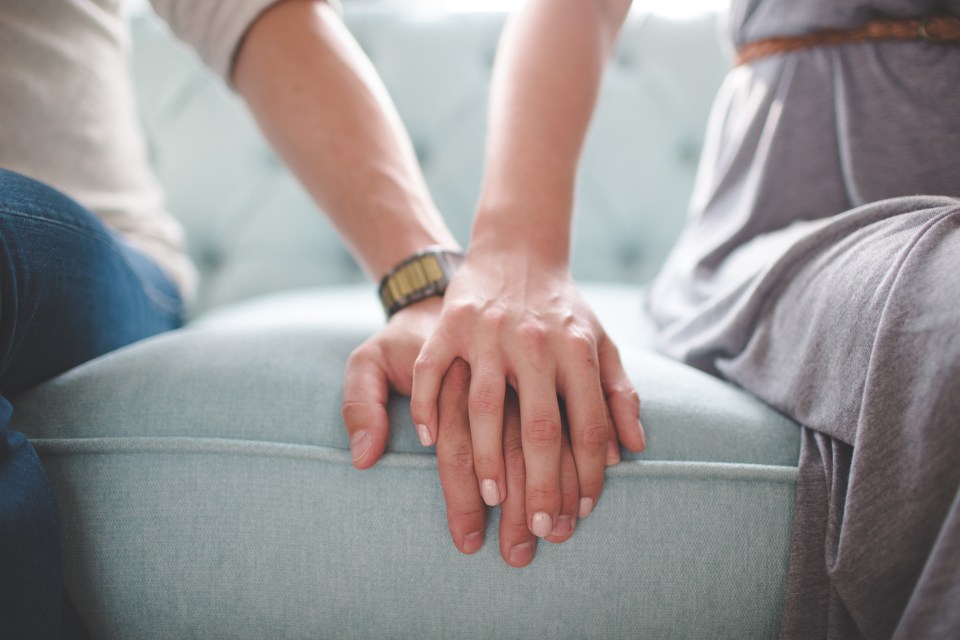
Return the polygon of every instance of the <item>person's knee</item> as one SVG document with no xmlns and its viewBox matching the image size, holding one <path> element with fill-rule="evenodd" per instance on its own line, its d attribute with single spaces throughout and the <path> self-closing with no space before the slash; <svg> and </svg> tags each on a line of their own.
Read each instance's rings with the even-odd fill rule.
<svg viewBox="0 0 960 640">
<path fill-rule="evenodd" d="M 75 229 L 85 233 L 100 234 L 108 233 L 103 223 L 93 214 L 67 195 L 49 185 L 18 173 L 0 168 L 0 233 L 9 234 L 13 232 L 41 228 L 48 224 L 60 225 Z"/>
</svg>

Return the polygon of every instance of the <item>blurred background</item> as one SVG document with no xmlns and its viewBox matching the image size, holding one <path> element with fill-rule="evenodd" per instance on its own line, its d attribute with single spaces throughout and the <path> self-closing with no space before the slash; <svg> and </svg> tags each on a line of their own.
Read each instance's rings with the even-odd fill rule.
<svg viewBox="0 0 960 640">
<path fill-rule="evenodd" d="M 324 217 L 267 146 L 237 96 L 203 68 L 192 52 L 177 42 L 141 0 L 132 5 L 133 43 L 132 71 L 154 168 L 165 188 L 169 210 L 186 226 L 190 253 L 202 273 L 198 312 L 275 291 L 363 283 L 365 295 L 370 285 Z M 642 286 L 655 275 L 684 223 L 712 99 L 730 65 L 718 36 L 725 0 L 636 0 L 608 69 L 582 159 L 575 205 L 572 271 L 577 280 Z M 378 70 L 407 128 L 433 197 L 460 242 L 466 245 L 482 178 L 488 87 L 499 35 L 509 10 L 521 7 L 523 0 L 342 0 L 344 21 Z"/>
</svg>

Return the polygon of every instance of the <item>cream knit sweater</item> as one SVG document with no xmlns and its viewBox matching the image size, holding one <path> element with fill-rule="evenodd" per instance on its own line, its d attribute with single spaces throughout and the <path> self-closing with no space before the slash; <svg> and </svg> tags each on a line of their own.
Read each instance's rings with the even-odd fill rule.
<svg viewBox="0 0 960 640">
<path fill-rule="evenodd" d="M 162 191 L 151 171 L 138 121 L 128 66 L 130 38 L 122 0 L 3 0 L 0 4 L 0 165 L 58 188 L 98 215 L 104 222 L 157 261 L 174 280 L 187 298 L 192 297 L 196 274 L 183 249 L 182 228 L 165 209 Z M 152 0 L 153 7 L 179 37 L 194 48 L 207 65 L 223 78 L 228 78 L 235 50 L 254 19 L 275 0 Z"/>
</svg>

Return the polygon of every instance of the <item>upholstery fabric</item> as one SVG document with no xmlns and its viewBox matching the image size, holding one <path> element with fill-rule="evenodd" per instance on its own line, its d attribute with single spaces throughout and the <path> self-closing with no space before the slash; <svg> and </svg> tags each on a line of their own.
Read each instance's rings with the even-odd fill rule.
<svg viewBox="0 0 960 640">
<path fill-rule="evenodd" d="M 339 412 L 342 367 L 350 350 L 369 333 L 364 324 L 349 330 L 281 311 L 296 305 L 334 317 L 342 292 L 290 295 L 214 314 L 190 327 L 133 345 L 77 368 L 18 398 L 13 426 L 30 435 L 54 484 L 63 514 L 67 585 L 95 636 L 241 638 L 284 637 L 528 637 L 545 632 L 562 637 L 769 638 L 778 627 L 791 529 L 799 430 L 789 420 L 719 380 L 645 351 L 623 347 L 626 364 L 644 399 L 642 417 L 648 433 L 649 453 L 612 469 L 599 506 L 562 548 L 541 542 L 534 565 L 521 571 L 508 568 L 498 556 L 494 509 L 484 548 L 472 558 L 460 555 L 449 540 L 434 456 L 417 443 L 405 399 L 393 398 L 391 451 L 372 471 L 353 471 Z M 637 295 L 627 287 L 616 304 L 600 309 L 601 317 L 621 312 Z M 379 315 L 366 314 L 366 326 L 377 324 Z"/>
</svg>

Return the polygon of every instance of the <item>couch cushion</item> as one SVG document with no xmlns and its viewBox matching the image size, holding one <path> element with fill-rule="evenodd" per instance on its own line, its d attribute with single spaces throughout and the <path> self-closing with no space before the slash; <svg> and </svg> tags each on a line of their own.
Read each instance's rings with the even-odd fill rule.
<svg viewBox="0 0 960 640">
<path fill-rule="evenodd" d="M 32 426 L 31 438 L 198 437 L 266 441 L 349 449 L 340 417 L 343 366 L 352 349 L 382 324 L 382 315 L 368 287 L 345 287 L 276 295 L 207 315 L 186 329 L 137 344 L 84 365 L 39 388 L 17 406 L 18 419 Z M 638 289 L 625 286 L 585 287 L 593 307 L 620 346 L 622 358 L 642 398 L 641 418 L 648 432 L 648 449 L 642 459 L 744 463 L 795 466 L 799 451 L 799 431 L 793 422 L 731 385 L 642 348 Z M 391 401 L 392 436 L 390 451 L 423 454 L 410 419 L 407 398 L 394 397 Z"/>
<path fill-rule="evenodd" d="M 474 556 L 462 557 L 449 541 L 434 455 L 417 443 L 403 398 L 393 398 L 391 451 L 372 471 L 353 471 L 339 414 L 342 366 L 351 349 L 382 321 L 368 289 L 287 294 L 209 316 L 186 329 L 145 341 L 83 365 L 15 399 L 14 427 L 32 438 L 53 483 L 62 512 L 67 586 L 96 637 L 159 637 L 250 638 L 275 637 L 452 637 L 468 632 L 479 637 L 525 638 L 544 633 L 559 637 L 764 638 L 775 635 L 782 605 L 792 519 L 798 439 L 796 425 L 731 386 L 621 341 L 626 364 L 643 397 L 649 451 L 610 470 L 604 494 L 593 514 L 565 545 L 540 544 L 534 564 L 523 570 L 509 569 L 498 556 L 495 509 L 483 549 Z M 602 315 L 636 313 L 637 290 L 593 289 L 590 294 Z"/>
</svg>

